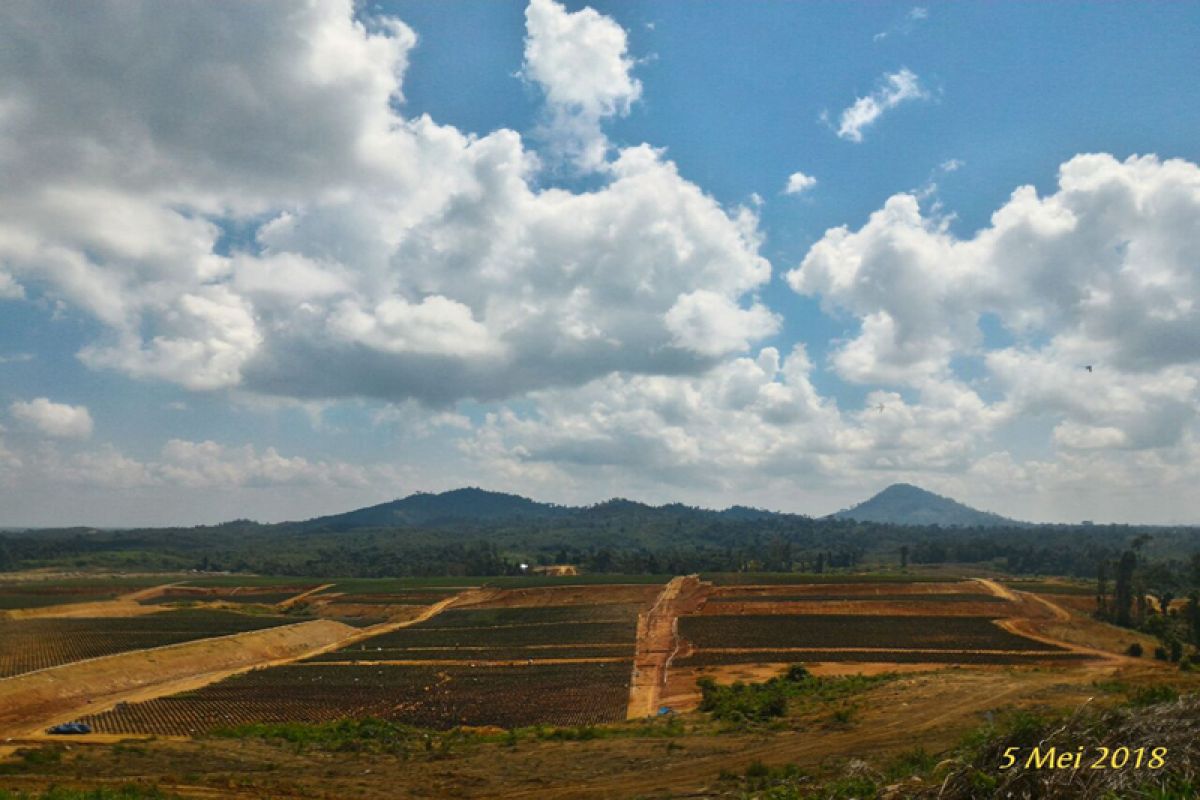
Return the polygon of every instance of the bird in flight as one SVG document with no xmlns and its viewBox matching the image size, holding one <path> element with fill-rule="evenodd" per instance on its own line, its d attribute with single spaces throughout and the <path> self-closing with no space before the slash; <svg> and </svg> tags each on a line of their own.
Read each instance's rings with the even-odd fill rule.
<svg viewBox="0 0 1200 800">
<path fill-rule="evenodd" d="M 1083 367 L 1088 373 L 1092 373 L 1093 371 L 1093 366 L 1094 365 L 1088 364 Z"/>
<path fill-rule="evenodd" d="M 885 409 L 885 405 L 881 403 L 876 406 L 876 410 L 880 413 L 882 413 Z"/>
</svg>

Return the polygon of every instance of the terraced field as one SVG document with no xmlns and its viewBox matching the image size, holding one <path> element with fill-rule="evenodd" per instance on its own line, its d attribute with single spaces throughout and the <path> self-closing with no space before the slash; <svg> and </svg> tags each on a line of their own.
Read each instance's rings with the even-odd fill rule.
<svg viewBox="0 0 1200 800">
<path fill-rule="evenodd" d="M 589 606 L 561 606 L 449 610 L 423 623 L 378 636 L 314 659 L 325 662 L 374 660 L 387 661 L 439 659 L 482 660 L 617 657 L 632 657 L 639 605 L 631 604 Z M 587 655 L 570 655 L 582 651 Z"/>
<path fill-rule="evenodd" d="M 186 587 L 178 587 L 165 590 L 160 594 L 140 600 L 141 604 L 158 605 L 167 605 L 175 603 L 216 602 L 228 603 L 274 605 L 289 599 L 312 587 L 301 586 L 285 589 L 264 591 L 256 589 L 242 591 L 232 590 L 190 589 Z"/>
<path fill-rule="evenodd" d="M 829 602 L 852 601 L 947 603 L 994 603 L 1001 604 L 1005 601 L 990 594 L 982 593 L 954 592 L 924 594 L 912 593 L 843 593 L 793 593 L 783 594 L 754 593 L 718 594 L 709 598 L 708 602 L 712 604 L 766 602 Z"/>
<path fill-rule="evenodd" d="M 106 713 L 85 718 L 97 731 L 112 733 L 194 734 L 246 722 L 325 721 L 350 717 L 376 717 L 417 726 L 444 729 L 462 725 L 515 727 L 539 724 L 578 725 L 617 721 L 625 717 L 631 661 L 605 663 L 500 667 L 394 665 L 369 666 L 319 665 L 278 667 L 250 672 L 193 692 L 145 702 L 122 705 Z"/>
<path fill-rule="evenodd" d="M 1068 652 L 1041 653 L 925 651 L 919 650 L 873 650 L 869 651 L 829 650 L 807 650 L 803 652 L 756 650 L 735 651 L 699 651 L 675 661 L 679 667 L 700 667 L 717 665 L 822 662 L 893 664 L 1001 665 L 1013 665 L 1049 663 L 1062 664 L 1085 661 L 1089 656 Z"/>
<path fill-rule="evenodd" d="M 807 648 L 822 649 L 851 648 L 959 650 L 1048 650 L 1050 646 L 1011 633 L 982 618 L 941 616 L 819 615 L 755 615 L 725 616 L 683 616 L 679 621 L 679 634 L 700 649 L 731 648 Z"/>
<path fill-rule="evenodd" d="M 164 582 L 161 577 L 135 578 L 117 578 L 11 581 L 0 582 L 0 610 L 41 608 L 64 604 L 110 600 L 122 594 Z"/>
<path fill-rule="evenodd" d="M 0 679 L 85 659 L 139 649 L 160 646 L 294 623 L 297 619 L 280 616 L 253 616 L 229 612 L 201 610 L 178 610 L 136 617 L 0 620 Z"/>
</svg>

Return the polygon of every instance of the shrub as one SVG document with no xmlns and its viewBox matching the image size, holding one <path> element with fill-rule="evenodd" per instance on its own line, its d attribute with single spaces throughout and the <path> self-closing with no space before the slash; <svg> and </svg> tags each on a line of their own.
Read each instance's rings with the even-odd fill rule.
<svg viewBox="0 0 1200 800">
<path fill-rule="evenodd" d="M 1126 652 L 1130 657 L 1142 657 L 1144 651 L 1142 645 L 1139 643 L 1135 642 L 1130 644 Z"/>
<path fill-rule="evenodd" d="M 1168 653 L 1165 647 L 1161 646 L 1155 647 L 1154 656 L 1158 660 L 1166 661 L 1168 657 Z"/>
<path fill-rule="evenodd" d="M 1179 696 L 1178 691 L 1171 686 L 1163 685 L 1139 687 L 1130 694 L 1130 704 L 1138 707 L 1155 705 L 1160 703 L 1176 701 Z"/>
</svg>

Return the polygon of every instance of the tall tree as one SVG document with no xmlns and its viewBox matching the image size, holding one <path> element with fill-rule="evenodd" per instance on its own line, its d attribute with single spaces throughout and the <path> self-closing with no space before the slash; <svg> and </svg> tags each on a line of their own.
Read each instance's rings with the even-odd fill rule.
<svg viewBox="0 0 1200 800">
<path fill-rule="evenodd" d="M 1129 549 L 1123 553 L 1117 567 L 1116 583 L 1114 601 L 1114 620 L 1119 626 L 1130 627 L 1132 623 L 1133 603 L 1133 581 L 1137 563 L 1137 557 L 1133 550 Z"/>
</svg>

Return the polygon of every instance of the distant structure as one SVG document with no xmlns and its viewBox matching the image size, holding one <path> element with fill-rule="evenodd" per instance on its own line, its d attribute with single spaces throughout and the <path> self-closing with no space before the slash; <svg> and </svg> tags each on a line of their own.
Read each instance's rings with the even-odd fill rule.
<svg viewBox="0 0 1200 800">
<path fill-rule="evenodd" d="M 580 574 L 577 565 L 561 564 L 558 565 L 545 565 L 532 567 L 531 571 L 535 574 L 550 576 L 574 576 Z"/>
</svg>

